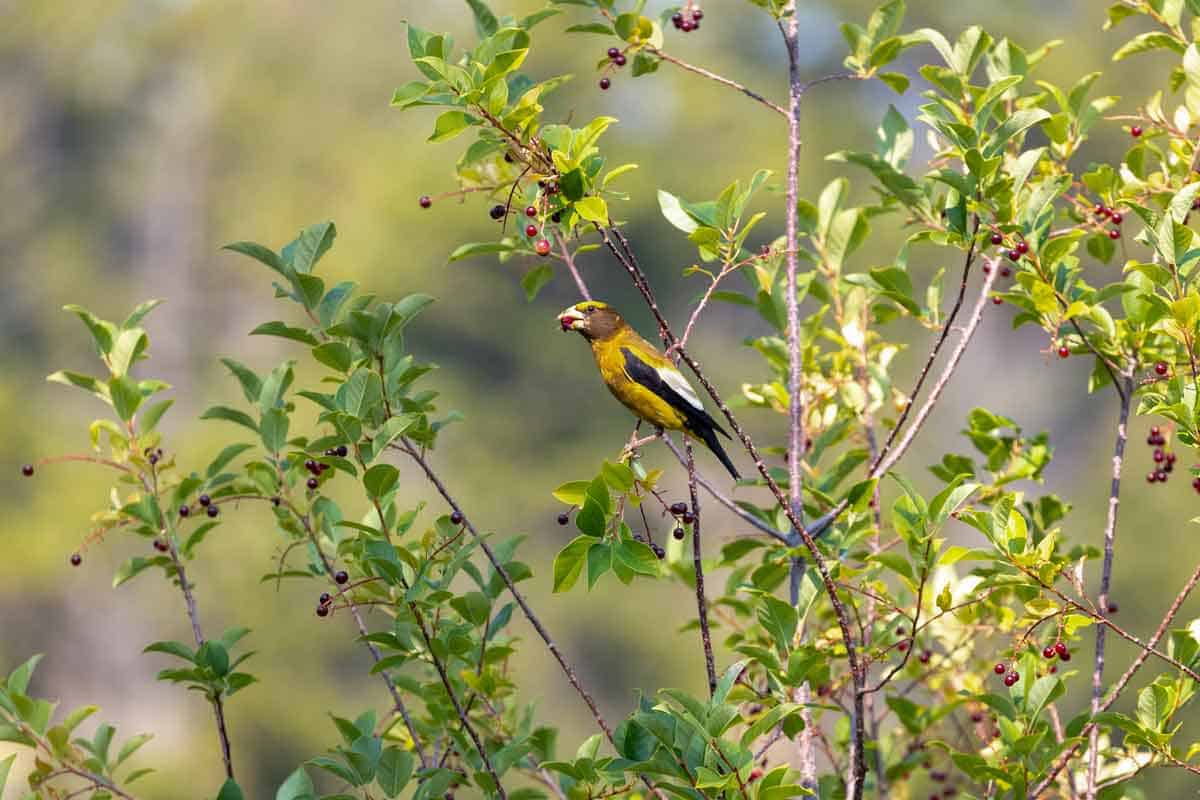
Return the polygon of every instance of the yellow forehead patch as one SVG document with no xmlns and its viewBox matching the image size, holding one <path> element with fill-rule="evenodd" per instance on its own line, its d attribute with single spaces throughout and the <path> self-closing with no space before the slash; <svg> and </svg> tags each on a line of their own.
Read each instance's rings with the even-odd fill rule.
<svg viewBox="0 0 1200 800">
<path fill-rule="evenodd" d="M 573 307 L 577 310 L 583 312 L 587 307 L 602 308 L 609 308 L 608 304 L 600 301 L 596 301 L 586 301 L 578 303 Z"/>
</svg>

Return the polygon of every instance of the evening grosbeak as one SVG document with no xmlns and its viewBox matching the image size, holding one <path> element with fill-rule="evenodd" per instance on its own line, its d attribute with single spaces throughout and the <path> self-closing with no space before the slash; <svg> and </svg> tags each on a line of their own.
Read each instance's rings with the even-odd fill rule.
<svg viewBox="0 0 1200 800">
<path fill-rule="evenodd" d="M 695 391 L 684 376 L 666 357 L 628 325 L 618 312 L 605 303 L 589 300 L 567 308 L 558 317 L 563 332 L 576 330 L 589 342 L 603 380 L 615 397 L 638 417 L 659 429 L 681 430 L 705 443 L 735 479 L 740 477 L 717 437 L 717 431 L 728 438 L 727 434 L 706 411 Z"/>
</svg>

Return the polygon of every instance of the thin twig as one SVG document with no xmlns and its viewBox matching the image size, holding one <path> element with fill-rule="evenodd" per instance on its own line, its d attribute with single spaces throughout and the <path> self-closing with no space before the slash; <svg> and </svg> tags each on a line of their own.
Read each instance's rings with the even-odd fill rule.
<svg viewBox="0 0 1200 800">
<path fill-rule="evenodd" d="M 592 696 L 582 685 L 574 669 L 566 659 L 522 593 L 516 588 L 515 583 L 486 540 L 478 531 L 431 466 L 422 451 L 417 448 L 406 437 L 402 437 L 399 445 L 388 446 L 407 454 L 422 470 L 427 478 L 449 506 L 463 516 L 463 524 L 480 545 L 486 556 L 518 604 L 525 616 L 553 655 L 572 686 L 587 706 L 593 718 L 611 743 L 616 746 L 612 730 L 600 712 Z"/>
<path fill-rule="evenodd" d="M 1112 573 L 1124 451 L 1127 443 L 1127 426 L 1133 390 L 1132 374 L 1128 372 L 1124 375 L 1125 391 L 1120 394 L 1121 402 L 1117 425 L 1117 433 L 1112 462 L 1112 473 L 1106 523 L 1104 533 L 1104 554 L 1098 606 L 1101 614 L 1107 614 L 1108 602 Z M 1093 671 L 1091 709 L 1093 716 L 1098 713 L 1102 701 L 1105 652 L 1106 626 L 1100 624 L 1097 628 Z M 1085 796 L 1089 800 L 1095 800 L 1097 789 L 1099 728 L 1093 728 L 1089 736 L 1089 758 Z"/>
<path fill-rule="evenodd" d="M 717 681 L 708 617 L 708 605 L 705 592 L 701 542 L 700 509 L 693 450 L 690 441 L 685 438 L 685 447 L 687 462 L 688 480 L 693 519 L 692 528 L 693 562 L 695 574 L 697 610 L 709 687 L 710 696 L 715 693 Z"/>
<path fill-rule="evenodd" d="M 661 59 L 678 67 L 738 91 L 782 115 L 787 116 L 788 112 L 785 108 L 768 100 L 763 96 L 739 83 L 703 68 L 686 62 L 655 47 L 646 47 L 645 50 Z"/>
<path fill-rule="evenodd" d="M 592 296 L 575 263 L 574 256 L 570 251 L 566 239 L 560 231 L 556 229 L 554 235 L 561 251 L 561 259 L 567 267 L 575 282 L 578 289 L 585 300 L 593 300 Z"/>
</svg>

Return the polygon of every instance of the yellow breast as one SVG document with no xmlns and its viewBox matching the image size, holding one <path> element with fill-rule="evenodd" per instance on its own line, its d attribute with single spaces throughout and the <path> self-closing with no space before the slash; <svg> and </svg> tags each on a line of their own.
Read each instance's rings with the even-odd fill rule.
<svg viewBox="0 0 1200 800">
<path fill-rule="evenodd" d="M 638 417 L 657 427 L 673 430 L 683 429 L 684 417 L 664 400 L 630 378 L 625 368 L 625 360 L 621 348 L 622 342 L 619 337 L 605 341 L 596 340 L 591 343 L 593 354 L 605 384 L 617 399 Z"/>
</svg>

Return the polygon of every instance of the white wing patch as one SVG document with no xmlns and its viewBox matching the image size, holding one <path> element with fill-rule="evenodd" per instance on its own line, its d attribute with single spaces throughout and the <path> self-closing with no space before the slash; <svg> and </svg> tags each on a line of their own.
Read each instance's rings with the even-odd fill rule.
<svg viewBox="0 0 1200 800">
<path fill-rule="evenodd" d="M 656 371 L 665 383 L 681 396 L 687 402 L 699 411 L 704 412 L 704 407 L 695 391 L 684 376 L 676 369 L 669 367 L 659 367 Z"/>
</svg>

